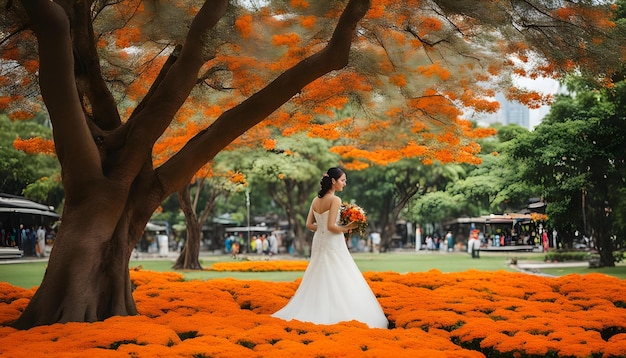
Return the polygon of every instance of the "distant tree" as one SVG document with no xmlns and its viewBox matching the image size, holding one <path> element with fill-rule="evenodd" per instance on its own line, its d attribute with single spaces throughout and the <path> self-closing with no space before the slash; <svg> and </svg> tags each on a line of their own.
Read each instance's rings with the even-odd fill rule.
<svg viewBox="0 0 626 358">
<path fill-rule="evenodd" d="M 442 190 L 427 193 L 416 199 L 411 206 L 407 216 L 422 227 L 426 224 L 433 224 L 433 227 L 438 227 L 443 229 L 445 222 L 464 214 L 466 198 L 459 194 L 453 195 L 446 191 Z"/>
<path fill-rule="evenodd" d="M 518 212 L 527 207 L 530 198 L 537 196 L 538 190 L 521 178 L 518 167 L 510 162 L 508 156 L 495 153 L 482 156 L 482 163 L 474 168 L 469 168 L 465 177 L 448 185 L 445 190 L 451 195 L 462 200 L 457 201 L 462 216 L 474 216 Z"/>
<path fill-rule="evenodd" d="M 185 244 L 173 266 L 174 269 L 198 270 L 202 270 L 199 258 L 202 235 L 202 228 L 215 213 L 218 199 L 226 200 L 230 194 L 238 190 L 238 186 L 246 184 L 242 174 L 234 172 L 220 173 L 201 171 L 197 173 L 194 181 L 186 185 L 177 192 L 178 201 L 185 218 L 186 234 Z M 201 201 L 205 204 L 200 206 Z"/>
<path fill-rule="evenodd" d="M 507 125 L 498 125 L 494 127 L 497 129 L 497 141 L 492 141 L 497 144 L 497 148 L 490 150 L 485 150 L 481 144 L 482 151 L 484 153 L 490 153 L 494 151 L 501 151 L 502 144 L 510 141 L 516 138 L 521 135 L 528 133 L 527 129 L 516 124 L 511 124 Z M 482 144 L 485 142 L 484 141 L 480 143 Z"/>
<path fill-rule="evenodd" d="M 173 267 L 177 269 L 198 270 L 202 269 L 199 258 L 203 227 L 216 208 L 218 199 L 226 199 L 243 182 L 233 182 L 232 180 L 243 180 L 243 176 L 226 169 L 220 172 L 215 161 L 210 161 L 199 170 L 195 174 L 191 181 L 177 192 L 177 196 L 180 210 L 184 216 L 186 232 L 185 239 L 185 245 Z M 167 161 L 175 153 L 181 150 L 182 146 L 198 133 L 198 123 L 201 119 L 196 113 L 183 110 L 184 116 L 188 117 L 186 126 L 174 126 L 168 129 L 154 146 L 153 155 L 155 165 L 160 165 Z"/>
<path fill-rule="evenodd" d="M 35 121 L 12 121 L 5 115 L 0 115 L 0 192 L 16 195 L 24 196 L 32 200 L 56 207 L 61 205 L 63 198 L 63 190 L 60 179 L 60 167 L 58 161 L 51 155 L 29 155 L 23 151 L 14 148 L 14 143 L 18 138 L 34 137 L 28 144 L 29 148 L 37 147 L 37 152 L 47 151 L 51 154 L 53 150 L 53 146 L 47 147 L 48 143 L 42 138 L 51 138 L 51 129 Z"/>
<path fill-rule="evenodd" d="M 236 163 L 232 168 L 246 174 L 247 179 L 251 184 L 249 189 L 254 192 L 263 188 L 267 194 L 267 200 L 271 200 L 281 209 L 288 223 L 289 235 L 294 238 L 294 247 L 299 254 L 304 254 L 304 248 L 310 244 L 305 241 L 309 238 L 305 227 L 305 223 L 311 201 L 319 189 L 320 179 L 325 170 L 332 166 L 338 166 L 339 156 L 330 152 L 331 141 L 319 138 L 312 138 L 305 135 L 295 135 L 291 137 L 283 137 L 276 139 L 271 148 L 261 148 L 235 151 L 225 155 L 231 158 L 230 162 Z M 238 155 L 238 159 L 234 160 L 233 155 Z"/>
<path fill-rule="evenodd" d="M 520 172 L 520 168 L 523 164 L 518 161 L 512 160 L 507 153 L 507 149 L 515 138 L 527 134 L 528 130 L 516 125 L 497 125 L 497 135 L 480 141 L 481 149 L 481 163 L 477 165 L 462 165 L 463 170 L 458 172 L 456 179 L 447 181 L 444 187 L 415 198 L 408 215 L 416 222 L 439 224 L 443 226 L 445 222 L 460 216 L 474 216 L 518 212 L 526 208 L 531 197 L 540 196 L 541 190 L 524 179 Z"/>
<path fill-rule="evenodd" d="M 575 95 L 563 95 L 558 97 L 550 112 L 534 131 L 516 139 L 510 153 L 521 165 L 525 180 L 541 187 L 547 203 L 546 213 L 554 226 L 570 234 L 576 230 L 591 238 L 601 257 L 602 265 L 615 266 L 614 250 L 624 247 L 624 219 L 617 214 L 623 212 L 626 197 L 623 189 L 626 176 L 626 149 L 623 144 L 626 139 L 626 83 L 623 79 L 610 88 L 602 89 L 586 81 L 577 79 L 570 82 L 570 89 Z"/>
</svg>

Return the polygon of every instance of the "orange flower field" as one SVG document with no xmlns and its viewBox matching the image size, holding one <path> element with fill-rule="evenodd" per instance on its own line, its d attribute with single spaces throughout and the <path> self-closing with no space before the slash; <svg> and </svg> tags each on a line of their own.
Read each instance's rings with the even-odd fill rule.
<svg viewBox="0 0 626 358">
<path fill-rule="evenodd" d="M 4 357 L 225 357 L 428 357 L 626 357 L 626 285 L 623 280 L 599 274 L 575 275 L 552 278 L 503 271 L 487 272 L 473 270 L 451 274 L 434 271 L 401 274 L 392 272 L 364 274 L 390 321 L 390 329 L 370 329 L 364 324 L 355 321 L 331 325 L 319 325 L 273 318 L 269 315 L 282 307 L 295 292 L 299 282 L 268 282 L 257 280 L 218 279 L 206 281 L 185 281 L 181 274 L 131 270 L 131 278 L 135 286 L 134 296 L 141 316 L 113 317 L 103 322 L 57 324 L 20 331 L 8 326 L 26 306 L 34 292 L 0 282 L 0 354 Z M 250 270 L 250 264 L 231 265 L 232 270 Z M 266 263 L 256 263 L 258 271 L 264 271 L 263 266 L 278 264 L 270 261 Z M 279 265 L 295 265 L 286 261 Z"/>
<path fill-rule="evenodd" d="M 289 260 L 255 261 L 222 262 L 218 262 L 212 265 L 211 270 L 216 271 L 231 271 L 254 272 L 281 271 L 304 271 L 308 265 L 308 261 L 304 260 Z"/>
</svg>

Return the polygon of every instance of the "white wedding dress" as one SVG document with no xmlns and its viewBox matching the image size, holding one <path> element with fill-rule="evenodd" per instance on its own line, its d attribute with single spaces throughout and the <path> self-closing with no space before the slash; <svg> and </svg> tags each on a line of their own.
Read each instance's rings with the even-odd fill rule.
<svg viewBox="0 0 626 358">
<path fill-rule="evenodd" d="M 329 210 L 321 214 L 313 211 L 317 225 L 317 229 L 314 235 L 311 250 L 311 258 L 298 289 L 286 306 L 271 316 L 287 320 L 296 320 L 310 322 L 318 324 L 333 324 L 338 322 L 355 320 L 365 323 L 372 328 L 388 328 L 388 321 L 380 305 L 351 256 L 346 244 L 343 234 L 328 232 L 327 225 Z"/>
</svg>

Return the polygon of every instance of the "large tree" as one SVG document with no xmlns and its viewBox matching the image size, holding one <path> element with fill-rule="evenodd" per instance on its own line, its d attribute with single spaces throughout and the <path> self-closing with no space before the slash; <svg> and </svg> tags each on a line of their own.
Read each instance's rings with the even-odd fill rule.
<svg viewBox="0 0 626 358">
<path fill-rule="evenodd" d="M 198 12 L 180 49 L 174 52 L 142 102 L 125 123 L 121 121 L 114 102 L 99 75 L 94 36 L 89 19 L 90 2 L 60 3 L 42 0 L 23 2 L 38 40 L 40 65 L 39 81 L 43 97 L 53 123 L 56 152 L 62 167 L 66 197 L 62 224 L 58 233 L 46 273 L 41 285 L 14 326 L 22 328 L 58 322 L 101 320 L 114 315 L 138 314 L 133 300 L 128 270 L 130 255 L 151 215 L 165 197 L 188 184 L 193 174 L 228 144 L 264 118 L 312 81 L 323 75 L 346 65 L 355 27 L 368 9 L 368 2 L 356 0 L 349 3 L 339 20 L 336 29 L 327 45 L 318 52 L 293 66 L 265 87 L 234 108 L 225 112 L 209 127 L 199 133 L 169 160 L 157 168 L 152 168 L 151 148 L 170 123 L 196 83 L 199 70 L 206 60 L 203 50 L 207 31 L 214 26 L 226 11 L 227 1 L 207 2 Z M 82 60 L 79 67 L 74 60 Z"/>
<path fill-rule="evenodd" d="M 197 270 L 202 270 L 199 258 L 202 235 L 202 229 L 210 217 L 215 214 L 215 209 L 217 205 L 218 199 L 225 199 L 242 184 L 238 183 L 236 178 L 242 176 L 237 173 L 232 173 L 222 174 L 211 172 L 208 173 L 201 171 L 201 175 L 197 175 L 193 182 L 186 185 L 177 192 L 177 196 L 181 210 L 184 216 L 186 229 L 185 244 L 172 268 L 176 269 Z"/>
<path fill-rule="evenodd" d="M 482 161 L 480 165 L 468 168 L 467 175 L 460 180 L 450 183 L 446 188 L 446 192 L 453 196 L 460 196 L 465 199 L 457 204 L 463 215 L 476 216 L 490 214 L 499 214 L 517 212 L 527 207 L 530 198 L 538 196 L 540 190 L 532 186 L 521 178 L 519 167 L 519 162 L 512 162 L 507 155 L 502 155 L 511 144 L 511 140 L 529 131 L 516 125 L 498 126 L 498 136 L 481 142 L 482 153 L 481 157 Z"/>
<path fill-rule="evenodd" d="M 519 167 L 527 181 L 540 187 L 547 202 L 546 212 L 551 223 L 563 233 L 580 232 L 593 240 L 594 248 L 598 250 L 603 265 L 615 266 L 614 250 L 624 248 L 624 221 L 621 216 L 626 198 L 623 190 L 626 179 L 626 152 L 623 144 L 626 137 L 626 82 L 622 78 L 610 89 L 599 89 L 582 80 L 569 88 L 575 91 L 575 96 L 564 95 L 559 97 L 541 125 L 533 132 L 519 137 L 514 141 L 515 145 L 511 149 L 511 155 L 519 161 Z M 571 242 L 572 236 L 563 238 Z"/>
<path fill-rule="evenodd" d="M 491 83 L 512 72 L 531 76 L 556 74 L 582 66 L 594 74 L 615 63 L 614 48 L 623 49 L 624 36 L 613 36 L 610 7 L 594 2 L 512 1 L 376 1 L 371 8 L 368 0 L 305 2 L 267 1 L 268 7 L 255 12 L 233 0 L 229 13 L 227 0 L 212 1 L 196 6 L 178 2 L 25 0 L 21 3 L 2 0 L 2 84 L 12 95 L 0 97 L 0 108 L 17 120 L 36 108 L 35 77 L 53 126 L 53 136 L 66 196 L 61 226 L 44 280 L 15 326 L 21 328 L 57 322 L 102 320 L 113 315 L 136 314 L 128 273 L 129 255 L 155 208 L 165 198 L 188 184 L 196 171 L 231 143 L 256 145 L 269 126 L 280 129 L 286 135 L 301 131 L 328 138 L 341 139 L 333 150 L 350 159 L 353 168 L 396 161 L 404 157 L 419 157 L 428 162 L 475 162 L 479 148 L 471 140 L 492 133 L 473 128 L 461 117 L 463 107 L 481 111 L 495 111 Z M 159 165 L 153 165 L 152 149 L 168 127 L 186 119 L 189 111 L 201 112 L 206 118 L 195 136 L 172 152 L 171 157 Z M 546 98 L 518 89 L 509 89 L 505 80 L 500 82 L 509 95 L 531 105 L 542 104 Z M 334 110 L 349 107 L 350 114 L 337 120 Z M 537 54 L 540 64 L 528 70 L 529 56 Z M 38 52 L 32 52 L 31 36 L 30 28 L 36 35 Z M 194 14 L 189 26 L 182 26 L 190 15 Z M 203 91 L 191 92 L 198 83 Z"/>
</svg>

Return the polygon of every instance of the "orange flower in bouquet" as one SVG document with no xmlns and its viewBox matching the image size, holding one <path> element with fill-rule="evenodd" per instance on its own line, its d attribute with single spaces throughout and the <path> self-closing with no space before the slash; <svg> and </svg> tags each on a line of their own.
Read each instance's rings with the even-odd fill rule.
<svg viewBox="0 0 626 358">
<path fill-rule="evenodd" d="M 365 230 L 368 224 L 365 210 L 357 205 L 344 202 L 341 207 L 340 214 L 340 225 L 346 225 L 352 222 L 359 224 L 355 230 L 362 236 L 366 235 L 365 234 Z"/>
</svg>

